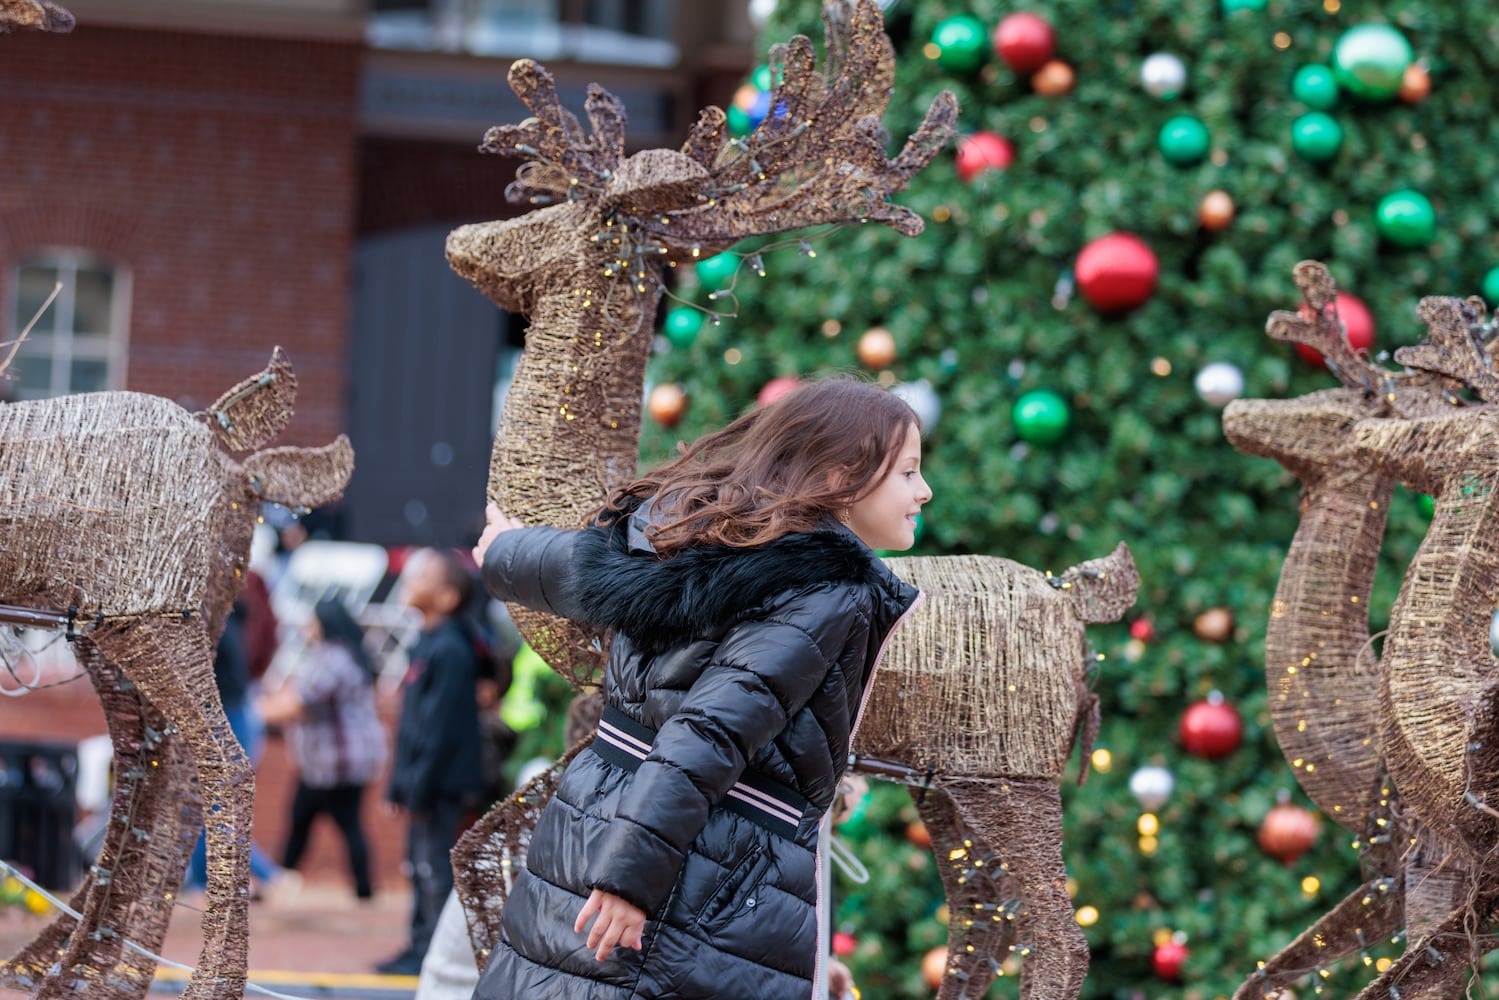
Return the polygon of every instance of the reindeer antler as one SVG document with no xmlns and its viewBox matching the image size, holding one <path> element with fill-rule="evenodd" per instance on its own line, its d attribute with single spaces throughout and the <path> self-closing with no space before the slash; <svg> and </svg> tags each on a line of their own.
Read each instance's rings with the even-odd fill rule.
<svg viewBox="0 0 1499 1000">
<path fill-rule="evenodd" d="M 575 198 L 586 192 L 600 193 L 623 157 L 625 116 L 622 102 L 596 84 L 589 85 L 585 108 L 594 134 L 586 138 L 577 117 L 562 107 L 553 78 L 543 67 L 528 58 L 514 62 L 507 77 L 513 91 L 536 115 L 519 124 L 490 127 L 479 150 L 527 159 L 506 192 L 510 201 L 542 204 Z"/>
<path fill-rule="evenodd" d="M 1309 318 L 1304 312 L 1275 311 L 1267 318 L 1266 333 L 1274 339 L 1307 346 L 1319 352 L 1325 359 L 1328 369 L 1345 385 L 1375 393 L 1383 392 L 1396 374 L 1371 361 L 1366 354 L 1352 349 L 1336 308 L 1336 286 L 1326 266 L 1319 261 L 1303 260 L 1296 265 L 1293 272 L 1294 280 L 1312 314 Z"/>
<path fill-rule="evenodd" d="M 724 140 L 721 114 L 704 113 L 682 150 L 710 170 L 705 202 L 668 214 L 669 222 L 642 221 L 658 240 L 679 245 L 686 239 L 706 244 L 724 245 L 745 237 L 852 220 L 880 222 L 908 236 L 921 232 L 923 222 L 914 212 L 888 202 L 953 136 L 957 113 L 956 97 L 945 91 L 933 101 L 921 125 L 894 160 L 885 157 L 886 134 L 880 122 L 892 89 L 894 56 L 874 0 L 859 0 L 845 29 L 831 3 L 823 11 L 831 69 L 825 78 L 815 71 L 815 50 L 805 35 L 773 48 L 770 63 L 776 83 L 770 97 L 770 111 L 757 129 L 746 138 Z"/>
<path fill-rule="evenodd" d="M 71 32 L 75 24 L 73 16 L 67 11 L 49 0 L 0 0 L 0 35 L 16 29 L 31 29 L 61 33 Z"/>
<path fill-rule="evenodd" d="M 1454 297 L 1428 296 L 1420 301 L 1417 312 L 1430 331 L 1427 341 L 1422 344 L 1398 349 L 1394 356 L 1399 363 L 1453 379 L 1475 390 L 1485 402 L 1499 402 L 1499 377 L 1495 374 L 1489 347 L 1479 333 L 1487 314 L 1486 307 L 1481 299 L 1471 297 L 1465 301 Z"/>
</svg>

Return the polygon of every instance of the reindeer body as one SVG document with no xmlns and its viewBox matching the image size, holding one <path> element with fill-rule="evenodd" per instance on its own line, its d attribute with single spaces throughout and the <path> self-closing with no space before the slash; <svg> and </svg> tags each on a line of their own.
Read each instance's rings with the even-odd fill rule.
<svg viewBox="0 0 1499 1000">
<path fill-rule="evenodd" d="M 209 879 L 201 960 L 185 994 L 195 1000 L 225 1000 L 243 993 L 247 948 L 249 827 L 254 793 L 254 775 L 222 711 L 213 672 L 213 647 L 242 580 L 260 499 L 308 507 L 338 497 L 352 468 L 352 452 L 344 438 L 322 449 L 259 449 L 240 462 L 226 451 L 258 449 L 288 421 L 296 381 L 279 349 L 266 371 L 228 392 L 205 414 L 191 414 L 170 401 L 137 393 L 107 392 L 0 406 L 0 523 L 11 540 L 0 551 L 0 604 L 65 620 L 77 657 L 100 695 L 114 747 L 115 790 L 104 847 L 71 904 L 81 917 L 59 916 L 31 945 L 0 967 L 0 981 L 46 998 L 82 994 L 112 1000 L 144 997 L 153 977 L 156 960 L 124 946 L 127 940 L 149 953 L 159 950 L 191 848 L 206 815 Z"/>
</svg>

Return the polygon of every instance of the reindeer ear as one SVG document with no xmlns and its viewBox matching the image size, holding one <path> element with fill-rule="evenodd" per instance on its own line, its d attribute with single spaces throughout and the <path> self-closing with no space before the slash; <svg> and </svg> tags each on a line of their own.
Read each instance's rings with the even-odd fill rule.
<svg viewBox="0 0 1499 1000">
<path fill-rule="evenodd" d="M 308 509 L 331 503 L 341 497 L 352 472 L 354 461 L 353 449 L 346 436 L 341 435 L 333 442 L 320 448 L 284 447 L 256 452 L 244 461 L 243 468 L 262 500 L 283 505 L 293 509 L 304 508 Z"/>
<path fill-rule="evenodd" d="M 270 363 L 262 372 L 240 382 L 209 407 L 204 416 L 213 431 L 230 451 L 241 452 L 260 447 L 281 433 L 291 418 L 296 388 L 296 380 L 289 361 L 280 347 L 275 347 Z"/>
<path fill-rule="evenodd" d="M 1088 623 L 1117 622 L 1136 601 L 1139 579 L 1133 556 L 1122 541 L 1109 556 L 1088 561 L 1068 569 L 1059 576 L 1060 586 L 1068 592 L 1077 610 L 1079 618 Z"/>
</svg>

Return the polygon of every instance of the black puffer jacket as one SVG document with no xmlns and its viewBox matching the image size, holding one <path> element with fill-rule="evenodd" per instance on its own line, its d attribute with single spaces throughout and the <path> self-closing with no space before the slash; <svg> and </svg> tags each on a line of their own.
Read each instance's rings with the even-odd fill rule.
<svg viewBox="0 0 1499 1000">
<path fill-rule="evenodd" d="M 490 957 L 474 997 L 484 1000 L 698 1000 L 800 1000 L 811 995 L 817 960 L 816 842 L 819 819 L 832 803 L 870 675 L 887 636 L 918 598 L 915 589 L 896 579 L 859 539 L 832 520 L 826 530 L 790 535 L 752 550 L 701 546 L 662 560 L 643 537 L 643 511 L 609 525 L 575 532 L 540 528 L 506 532 L 486 552 L 483 580 L 495 595 L 613 630 L 604 691 L 625 743 L 638 737 L 642 761 L 626 760 L 601 740 L 575 758 L 539 822 L 527 863 L 504 912 L 502 940 Z M 648 915 L 642 951 L 618 947 L 603 964 L 595 960 L 573 922 L 592 888 L 610 891 L 640 906 Z M 800 817 L 777 832 L 745 804 L 764 792 L 801 806 Z"/>
</svg>

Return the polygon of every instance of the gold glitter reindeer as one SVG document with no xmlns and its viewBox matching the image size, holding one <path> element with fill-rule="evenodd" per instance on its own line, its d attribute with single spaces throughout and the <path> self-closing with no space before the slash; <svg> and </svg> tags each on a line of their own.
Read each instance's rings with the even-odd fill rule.
<svg viewBox="0 0 1499 1000">
<path fill-rule="evenodd" d="M 1275 312 L 1268 321 L 1267 333 L 1277 340 L 1308 345 L 1321 353 L 1344 386 L 1286 400 L 1235 400 L 1224 410 L 1226 437 L 1243 453 L 1275 459 L 1302 483 L 1299 524 L 1285 559 L 1266 632 L 1266 669 L 1272 720 L 1280 747 L 1302 787 L 1323 812 L 1368 845 L 1363 859 L 1369 879 L 1261 967 L 1238 991 L 1236 1000 L 1255 1000 L 1405 928 L 1411 940 L 1420 939 L 1458 903 L 1464 871 L 1442 840 L 1402 811 L 1385 772 L 1378 731 L 1380 665 L 1369 634 L 1369 601 L 1395 479 L 1373 468 L 1355 446 L 1354 429 L 1363 420 L 1456 413 L 1461 402 L 1428 374 L 1390 371 L 1349 347 L 1336 313 L 1334 283 L 1323 264 L 1303 260 L 1294 273 L 1308 308 L 1301 313 Z"/>
<path fill-rule="evenodd" d="M 664 268 L 727 248 L 742 238 L 828 223 L 877 221 L 910 236 L 922 231 L 919 217 L 889 201 L 951 136 L 956 107 L 951 95 L 941 94 L 898 156 L 887 160 L 880 121 L 892 91 L 893 54 L 873 2 L 825 7 L 831 69 L 815 74 L 813 45 L 801 36 L 772 51 L 771 113 L 751 136 L 730 140 L 719 108 L 703 112 L 682 150 L 649 150 L 623 158 L 623 113 L 613 96 L 592 87 L 587 104 L 591 135 L 560 106 L 549 75 L 526 60 L 512 68 L 511 85 L 536 115 L 520 125 L 491 129 L 482 148 L 526 159 L 510 194 L 547 207 L 510 221 L 460 228 L 448 238 L 452 266 L 504 308 L 531 315 L 527 346 L 506 403 L 491 465 L 489 499 L 526 522 L 574 526 L 614 487 L 632 478 L 638 454 L 642 385 Z M 1076 998 L 1087 967 L 1087 947 L 1064 891 L 1058 778 L 1079 736 L 1086 746 L 1096 728 L 1096 699 L 1088 689 L 1085 623 L 1116 620 L 1134 600 L 1137 581 L 1127 549 L 1117 552 L 1053 578 L 1003 559 L 975 556 L 892 560 L 896 572 L 922 589 L 928 598 L 893 640 L 854 745 L 859 768 L 908 782 L 932 836 L 952 911 L 950 961 L 940 998 L 981 997 L 1011 952 L 1028 953 L 1021 991 L 1026 998 Z M 535 822 L 562 764 L 481 820 L 454 852 L 458 878 L 479 959 L 495 936 L 511 873 L 521 864 Z M 548 662 L 578 685 L 596 679 L 601 656 L 597 638 L 549 617 L 517 608 L 520 629 Z"/>
<path fill-rule="evenodd" d="M 254 793 L 254 774 L 225 717 L 213 673 L 213 649 L 243 578 L 259 501 L 303 508 L 338 498 L 352 470 L 352 450 L 343 436 L 324 448 L 263 448 L 289 421 L 296 380 L 279 348 L 267 369 L 230 390 L 204 413 L 191 414 L 170 400 L 134 392 L 104 392 L 0 405 L 0 594 L 0 623 L 63 630 L 101 699 L 114 750 L 114 792 L 103 847 L 69 906 L 29 946 L 0 966 L 0 983 L 46 999 L 67 996 L 128 1000 L 145 997 L 193 843 L 206 823 L 209 881 L 200 960 L 184 995 L 194 1000 L 225 1000 L 243 995 L 248 941 L 249 832 Z"/>
</svg>

